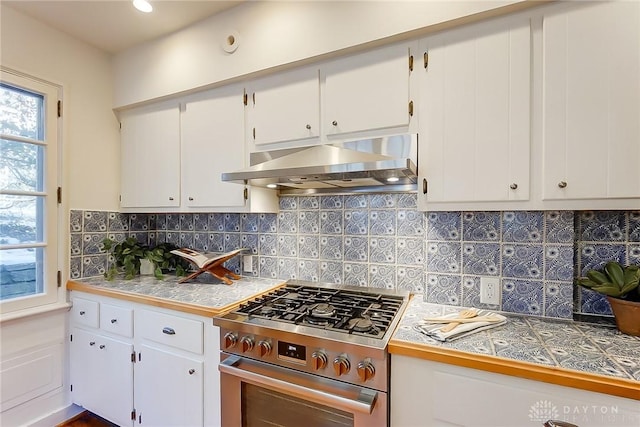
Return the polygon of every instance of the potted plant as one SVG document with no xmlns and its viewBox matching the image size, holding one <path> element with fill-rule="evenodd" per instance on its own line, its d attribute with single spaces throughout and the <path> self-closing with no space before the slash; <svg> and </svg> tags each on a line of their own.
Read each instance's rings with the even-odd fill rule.
<svg viewBox="0 0 640 427">
<path fill-rule="evenodd" d="M 587 272 L 587 277 L 582 277 L 577 280 L 578 284 L 606 296 L 611 306 L 619 330 L 630 335 L 640 336 L 640 267 L 635 265 L 624 267 L 617 262 L 612 261 L 607 263 L 603 270 L 591 270 Z"/>
<path fill-rule="evenodd" d="M 103 240 L 103 247 L 105 251 L 111 251 L 116 263 L 105 273 L 105 277 L 109 280 L 113 280 L 119 271 L 123 271 L 125 280 L 130 280 L 140 273 L 141 263 L 148 260 L 152 265 L 152 269 L 154 276 L 158 279 L 163 279 L 163 272 L 166 272 L 175 270 L 178 276 L 184 275 L 187 266 L 183 259 L 169 252 L 178 247 L 169 243 L 162 243 L 152 248 L 140 243 L 133 237 L 130 237 L 119 243 L 107 238 Z"/>
</svg>

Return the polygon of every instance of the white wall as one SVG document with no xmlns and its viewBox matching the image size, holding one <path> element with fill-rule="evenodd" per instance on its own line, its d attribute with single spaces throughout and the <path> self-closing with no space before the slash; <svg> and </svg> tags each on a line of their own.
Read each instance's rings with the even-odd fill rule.
<svg viewBox="0 0 640 427">
<path fill-rule="evenodd" d="M 61 239 L 63 277 L 67 276 L 69 253 L 69 209 L 117 210 L 119 191 L 119 137 L 118 122 L 111 108 L 113 104 L 113 86 L 110 58 L 107 54 L 36 21 L 0 3 L 0 61 L 2 65 L 63 86 L 63 166 L 62 170 L 63 204 L 60 235 Z M 68 389 L 66 310 L 51 312 L 3 322 L 0 326 L 1 345 L 2 383 L 0 425 L 5 426 L 25 425 L 56 412 L 70 404 Z M 65 292 L 61 289 L 61 298 L 65 299 Z"/>
<path fill-rule="evenodd" d="M 63 139 L 65 158 L 63 167 L 64 181 L 63 190 L 69 209 L 117 210 L 119 206 L 119 123 L 111 109 L 113 104 L 113 86 L 110 56 L 101 51 L 60 32 L 8 7 L 2 2 L 0 11 L 1 19 L 1 65 L 62 85 L 64 94 Z"/>
<path fill-rule="evenodd" d="M 474 14 L 485 16 L 505 13 L 512 10 L 532 6 L 532 2 L 514 1 L 420 1 L 349 1 L 333 2 L 311 1 L 270 1 L 248 2 L 168 36 L 127 50 L 114 57 L 115 89 L 114 106 L 118 108 L 218 83 L 263 70 L 295 63 L 346 49 L 384 41 L 390 38 L 413 37 L 449 25 L 457 19 L 468 21 L 480 18 Z M 241 38 L 235 53 L 228 53 L 223 50 L 228 35 L 235 31 Z"/>
</svg>

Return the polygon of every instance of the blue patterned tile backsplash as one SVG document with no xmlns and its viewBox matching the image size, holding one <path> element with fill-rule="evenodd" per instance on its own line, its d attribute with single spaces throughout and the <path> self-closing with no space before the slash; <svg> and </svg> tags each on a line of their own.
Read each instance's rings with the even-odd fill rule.
<svg viewBox="0 0 640 427">
<path fill-rule="evenodd" d="M 574 278 L 613 259 L 625 264 L 640 264 L 640 211 L 581 211 L 419 212 L 415 194 L 392 194 L 322 195 L 280 197 L 280 214 L 193 213 L 125 214 L 114 212 L 72 211 L 70 224 L 71 278 L 98 276 L 107 270 L 111 261 L 101 249 L 101 241 L 107 237 L 120 241 L 131 235 L 148 244 L 169 242 L 203 251 L 219 252 L 244 247 L 255 257 L 251 272 L 241 274 L 271 278 L 298 279 L 403 290 L 419 294 L 428 302 L 493 309 L 548 317 L 571 318 L 573 313 L 611 315 L 609 304 L 599 295 L 573 285 Z M 494 276 L 501 280 L 501 306 L 480 304 L 480 276 Z M 236 257 L 226 266 L 241 273 L 240 258 Z"/>
</svg>

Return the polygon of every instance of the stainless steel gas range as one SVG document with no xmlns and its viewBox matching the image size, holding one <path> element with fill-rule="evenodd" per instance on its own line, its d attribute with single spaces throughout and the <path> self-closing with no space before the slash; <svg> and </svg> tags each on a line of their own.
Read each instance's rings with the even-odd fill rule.
<svg viewBox="0 0 640 427">
<path fill-rule="evenodd" d="M 222 421 L 223 426 L 380 426 L 388 425 L 389 359 L 387 344 L 408 302 L 408 294 L 379 289 L 315 283 L 291 280 L 281 288 L 242 304 L 236 311 L 214 319 L 214 324 L 221 328 L 221 375 Z"/>
</svg>

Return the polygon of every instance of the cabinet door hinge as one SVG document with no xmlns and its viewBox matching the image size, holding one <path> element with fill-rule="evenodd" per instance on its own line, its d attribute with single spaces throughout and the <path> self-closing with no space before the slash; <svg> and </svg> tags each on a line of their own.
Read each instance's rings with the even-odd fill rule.
<svg viewBox="0 0 640 427">
<path fill-rule="evenodd" d="M 414 108 L 413 101 L 410 101 L 409 103 L 408 110 L 409 116 L 412 117 L 414 112 Z"/>
<path fill-rule="evenodd" d="M 414 62 L 414 58 L 413 55 L 409 55 L 409 70 L 412 71 L 413 71 Z"/>
<path fill-rule="evenodd" d="M 423 177 L 423 184 L 422 188 L 423 194 L 427 194 L 428 190 L 428 182 L 425 177 L 424 179 Z"/>
<path fill-rule="evenodd" d="M 62 115 L 62 102 L 63 101 L 59 100 L 57 102 L 57 116 L 59 119 Z"/>
<path fill-rule="evenodd" d="M 60 270 L 58 270 L 57 273 L 57 287 L 60 288 L 62 283 L 62 274 Z"/>
<path fill-rule="evenodd" d="M 57 187 L 56 198 L 57 196 L 57 203 L 60 204 L 62 203 L 62 189 L 61 187 Z"/>
<path fill-rule="evenodd" d="M 131 412 L 131 420 L 134 420 L 135 422 L 136 416 L 136 411 L 134 408 Z"/>
<path fill-rule="evenodd" d="M 243 196 L 245 201 L 248 200 L 248 190 L 245 186 L 243 193 Z"/>
<path fill-rule="evenodd" d="M 131 353 L 131 362 L 134 363 L 136 362 L 136 355 L 135 351 Z"/>
<path fill-rule="evenodd" d="M 73 386 L 71 383 L 70 387 L 70 391 L 73 392 Z"/>
<path fill-rule="evenodd" d="M 246 106 L 248 102 L 248 96 L 245 89 L 244 91 L 243 89 L 243 105 L 245 105 Z"/>
<path fill-rule="evenodd" d="M 423 55 L 423 59 L 424 67 L 426 70 L 428 66 L 428 51 L 425 51 Z"/>
</svg>

